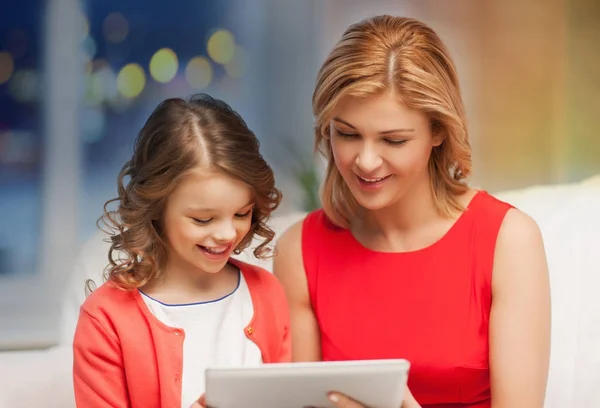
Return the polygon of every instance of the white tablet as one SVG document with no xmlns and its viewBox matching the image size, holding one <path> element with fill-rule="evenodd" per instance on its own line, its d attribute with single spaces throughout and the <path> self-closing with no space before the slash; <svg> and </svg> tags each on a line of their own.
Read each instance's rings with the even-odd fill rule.
<svg viewBox="0 0 600 408">
<path fill-rule="evenodd" d="M 405 360 L 366 360 L 361 361 L 293 363 L 267 364 L 255 367 L 237 368 L 210 368 L 206 370 L 206 403 L 209 408 L 275 408 L 332 407 L 327 397 L 329 391 L 336 391 L 346 394 L 370 408 L 399 408 L 402 403 L 409 370 L 409 363 Z"/>
</svg>

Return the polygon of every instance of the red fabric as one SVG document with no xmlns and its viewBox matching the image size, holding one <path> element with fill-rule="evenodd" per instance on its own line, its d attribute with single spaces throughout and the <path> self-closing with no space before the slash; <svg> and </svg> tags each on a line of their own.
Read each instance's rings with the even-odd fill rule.
<svg viewBox="0 0 600 408">
<path fill-rule="evenodd" d="M 74 340 L 74 387 L 77 406 L 84 408 L 125 407 L 138 408 L 181 407 L 181 382 L 184 332 L 164 325 L 149 311 L 138 290 L 124 291 L 107 282 L 91 294 L 82 305 Z M 255 316 L 246 328 L 246 335 L 255 342 L 261 351 L 264 363 L 291 362 L 288 309 L 283 289 L 273 275 L 260 268 L 232 260 L 242 271 L 252 297 Z"/>
<path fill-rule="evenodd" d="M 411 361 L 409 386 L 417 401 L 426 408 L 482 408 L 491 406 L 489 371 L 489 320 L 491 304 L 491 281 L 496 239 L 504 216 L 511 206 L 483 192 L 478 192 L 465 211 L 443 238 L 426 248 L 412 252 L 390 253 L 372 251 L 361 245 L 348 230 L 332 226 L 322 210 L 310 213 L 304 221 L 302 238 L 303 256 L 311 300 L 321 331 L 322 356 L 325 361 L 401 358 Z"/>
</svg>

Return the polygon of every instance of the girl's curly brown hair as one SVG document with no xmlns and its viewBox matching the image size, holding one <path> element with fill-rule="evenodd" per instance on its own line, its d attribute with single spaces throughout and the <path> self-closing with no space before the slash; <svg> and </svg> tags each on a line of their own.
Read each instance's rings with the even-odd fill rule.
<svg viewBox="0 0 600 408">
<path fill-rule="evenodd" d="M 281 193 L 276 189 L 273 171 L 259 152 L 259 141 L 239 114 L 224 102 L 204 94 L 197 94 L 186 100 L 178 98 L 167 99 L 158 105 L 137 136 L 133 156 L 123 167 L 118 177 L 118 195 L 104 204 L 104 214 L 98 221 L 99 227 L 110 234 L 111 244 L 108 256 L 109 260 L 105 278 L 124 289 L 139 288 L 160 278 L 161 268 L 166 259 L 166 245 L 161 233 L 160 222 L 167 198 L 181 179 L 191 171 L 200 167 L 216 169 L 248 185 L 253 192 L 255 202 L 251 220 L 250 230 L 233 252 L 238 254 L 249 246 L 255 236 L 263 238 L 263 242 L 254 249 L 254 256 L 261 258 L 269 256 L 271 250 L 268 246 L 275 234 L 267 225 L 270 215 L 278 206 L 281 200 Z M 107 208 L 113 203 L 119 203 L 113 211 Z"/>
</svg>

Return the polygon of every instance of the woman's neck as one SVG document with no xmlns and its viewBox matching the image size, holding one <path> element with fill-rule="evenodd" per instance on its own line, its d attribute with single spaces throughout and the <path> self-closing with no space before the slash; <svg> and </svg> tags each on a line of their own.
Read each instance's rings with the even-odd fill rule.
<svg viewBox="0 0 600 408">
<path fill-rule="evenodd" d="M 370 249 L 387 252 L 403 252 L 412 251 L 424 248 L 434 243 L 445 235 L 460 216 L 459 212 L 452 216 L 445 216 L 439 213 L 433 193 L 428 183 L 420 183 L 418 187 L 408 192 L 394 204 L 380 210 L 372 211 L 366 211 L 360 219 L 352 226 L 352 231 L 357 240 Z M 475 192 L 470 189 L 464 198 L 466 205 Z"/>
</svg>

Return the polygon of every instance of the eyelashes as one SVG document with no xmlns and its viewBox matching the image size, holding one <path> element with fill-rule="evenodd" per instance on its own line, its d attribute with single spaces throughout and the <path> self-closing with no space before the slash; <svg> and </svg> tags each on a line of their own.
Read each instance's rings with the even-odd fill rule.
<svg viewBox="0 0 600 408">
<path fill-rule="evenodd" d="M 386 142 L 387 143 L 394 146 L 397 146 L 405 144 L 408 141 L 406 140 L 396 140 L 384 139 Z"/>
<path fill-rule="evenodd" d="M 210 223 L 213 219 L 214 218 L 204 219 L 192 218 L 192 220 L 196 223 L 200 225 L 206 225 Z M 241 214 L 237 213 L 235 214 L 235 218 L 240 219 L 244 219 L 248 217 L 252 214 L 253 209 L 251 209 L 246 212 Z"/>
<path fill-rule="evenodd" d="M 343 132 L 339 130 L 336 128 L 334 128 L 335 132 L 340 138 L 350 140 L 359 139 L 360 135 L 356 133 L 349 133 Z M 389 145 L 394 146 L 400 146 L 406 143 L 408 141 L 404 139 L 394 139 L 384 138 L 383 141 Z"/>
<path fill-rule="evenodd" d="M 246 218 L 251 214 L 253 210 L 251 209 L 246 212 L 242 214 L 235 214 L 235 217 L 241 219 Z"/>
<path fill-rule="evenodd" d="M 335 130 L 336 134 L 341 137 L 344 138 L 353 138 L 358 136 L 357 134 L 347 133 L 342 132 L 336 129 Z"/>
<path fill-rule="evenodd" d="M 208 224 L 212 219 L 213 218 L 207 219 L 202 219 L 192 218 L 197 224 L 204 225 Z"/>
</svg>

